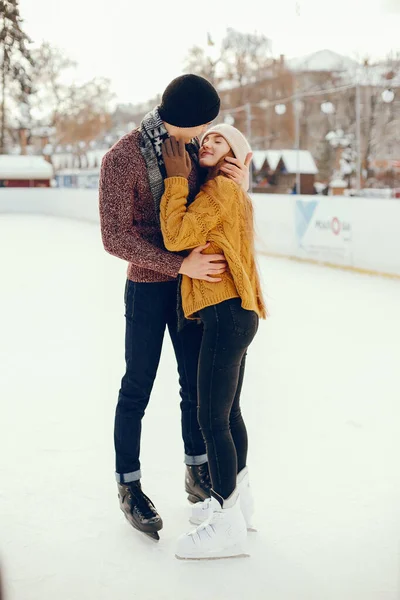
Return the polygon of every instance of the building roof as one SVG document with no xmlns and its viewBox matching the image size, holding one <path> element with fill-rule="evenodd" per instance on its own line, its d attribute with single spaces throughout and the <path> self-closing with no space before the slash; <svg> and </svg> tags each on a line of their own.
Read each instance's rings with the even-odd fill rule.
<svg viewBox="0 0 400 600">
<path fill-rule="evenodd" d="M 317 174 L 318 170 L 314 160 L 310 152 L 306 150 L 300 150 L 298 154 L 296 150 L 257 150 L 253 152 L 253 162 L 256 170 L 261 170 L 266 160 L 272 171 L 275 171 L 281 158 L 288 173 L 297 173 L 297 154 L 299 159 L 300 174 Z"/>
<path fill-rule="evenodd" d="M 348 186 L 347 182 L 341 179 L 335 179 L 331 181 L 329 185 L 332 188 L 345 188 Z"/>
<path fill-rule="evenodd" d="M 277 166 L 282 155 L 282 150 L 257 150 L 253 152 L 253 163 L 256 169 L 256 170 L 260 170 L 263 166 L 267 159 L 269 167 L 273 170 L 275 170 Z"/>
<path fill-rule="evenodd" d="M 321 72 L 325 71 L 339 74 L 341 81 L 335 85 L 352 84 L 358 83 L 361 86 L 382 86 L 382 91 L 386 88 L 396 88 L 400 87 L 400 74 L 395 67 L 392 80 L 386 77 L 391 70 L 390 61 L 385 60 L 365 65 L 344 55 L 339 54 L 330 50 L 321 50 L 306 56 L 293 58 L 287 61 L 287 65 L 291 71 L 303 73 L 310 72 Z"/>
<path fill-rule="evenodd" d="M 252 162 L 254 166 L 257 171 L 261 169 L 263 166 L 266 159 L 267 153 L 267 151 L 260 150 L 256 150 L 252 152 L 253 156 L 252 158 Z"/>
<path fill-rule="evenodd" d="M 283 150 L 268 150 L 267 153 L 266 158 L 270 167 L 273 171 L 275 171 L 281 158 Z"/>
<path fill-rule="evenodd" d="M 347 56 L 339 54 L 331 50 L 325 49 L 313 53 L 306 56 L 298 57 L 288 60 L 287 63 L 290 68 L 295 71 L 344 71 L 355 68 L 359 65 L 356 61 Z"/>
<path fill-rule="evenodd" d="M 318 174 L 318 169 L 314 160 L 310 152 L 306 150 L 281 150 L 281 158 L 288 173 L 292 174 L 298 172 L 298 171 L 303 174 Z"/>
<path fill-rule="evenodd" d="M 53 170 L 51 165 L 41 156 L 2 155 L 0 155 L 0 179 L 11 180 L 29 180 L 33 179 L 38 180 L 50 180 L 53 176 Z"/>
</svg>

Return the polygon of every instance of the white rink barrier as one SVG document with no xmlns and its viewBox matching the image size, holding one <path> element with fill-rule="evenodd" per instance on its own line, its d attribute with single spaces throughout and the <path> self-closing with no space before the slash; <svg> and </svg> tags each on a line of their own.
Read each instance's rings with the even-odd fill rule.
<svg viewBox="0 0 400 600">
<path fill-rule="evenodd" d="M 68 218 L 91 222 L 95 223 L 99 223 L 98 205 L 98 191 L 89 189 L 37 188 L 32 188 L 28 189 L 22 188 L 4 188 L 0 190 L 0 213 L 15 213 L 36 214 Z"/>
<path fill-rule="evenodd" d="M 396 276 L 400 277 L 400 199 L 372 199 L 359 197 L 274 195 L 256 194 L 254 198 L 257 231 L 257 248 L 262 252 L 352 269 L 360 271 Z"/>
<path fill-rule="evenodd" d="M 258 250 L 263 253 L 327 264 L 372 273 L 376 273 L 400 277 L 400 199 L 379 199 L 352 197 L 338 197 L 253 194 L 255 208 Z M 44 189 L 15 189 L 0 189 L 0 213 L 14 213 L 37 214 L 76 219 L 99 224 L 97 190 Z"/>
</svg>

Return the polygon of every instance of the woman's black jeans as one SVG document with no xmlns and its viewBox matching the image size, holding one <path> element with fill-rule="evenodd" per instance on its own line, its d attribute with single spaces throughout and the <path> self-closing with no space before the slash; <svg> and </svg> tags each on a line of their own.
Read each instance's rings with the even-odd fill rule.
<svg viewBox="0 0 400 600">
<path fill-rule="evenodd" d="M 229 497 L 236 487 L 237 474 L 246 466 L 248 442 L 246 428 L 240 411 L 240 397 L 245 368 L 246 352 L 258 329 L 259 319 L 256 313 L 242 308 L 240 298 L 234 298 L 201 310 L 200 315 L 204 328 L 199 360 L 198 375 L 198 418 L 200 427 L 205 440 L 213 489 L 218 494 L 225 499 Z"/>
</svg>

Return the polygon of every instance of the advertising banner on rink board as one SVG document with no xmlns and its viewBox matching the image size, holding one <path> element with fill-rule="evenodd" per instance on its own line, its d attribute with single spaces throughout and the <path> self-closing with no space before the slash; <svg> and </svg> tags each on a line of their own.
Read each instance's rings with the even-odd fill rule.
<svg viewBox="0 0 400 600">
<path fill-rule="evenodd" d="M 296 200 L 295 213 L 295 226 L 299 257 L 348 265 L 352 265 L 352 224 L 350 203 L 348 199 L 335 197 L 333 203 L 328 196 L 321 199 L 302 199 Z"/>
</svg>

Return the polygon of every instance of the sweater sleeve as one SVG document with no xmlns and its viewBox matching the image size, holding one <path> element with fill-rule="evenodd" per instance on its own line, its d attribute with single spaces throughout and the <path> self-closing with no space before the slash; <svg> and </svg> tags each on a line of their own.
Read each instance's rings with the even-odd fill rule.
<svg viewBox="0 0 400 600">
<path fill-rule="evenodd" d="M 220 195 L 217 199 L 217 186 L 212 182 L 203 187 L 191 205 L 187 208 L 188 184 L 187 179 L 180 177 L 173 177 L 165 179 L 165 191 L 161 201 L 160 211 L 161 221 L 161 229 L 163 234 L 165 246 L 170 250 L 177 251 L 194 248 L 207 243 L 208 234 L 221 222 L 221 208 L 224 198 Z"/>
<path fill-rule="evenodd" d="M 155 246 L 143 238 L 138 232 L 134 225 L 134 219 L 133 210 L 135 198 L 135 172 L 129 160 L 120 154 L 111 151 L 104 156 L 101 168 L 99 191 L 99 203 L 101 230 L 104 248 L 108 253 L 141 267 L 147 269 L 176 278 L 183 262 L 183 257 L 164 250 Z"/>
</svg>

